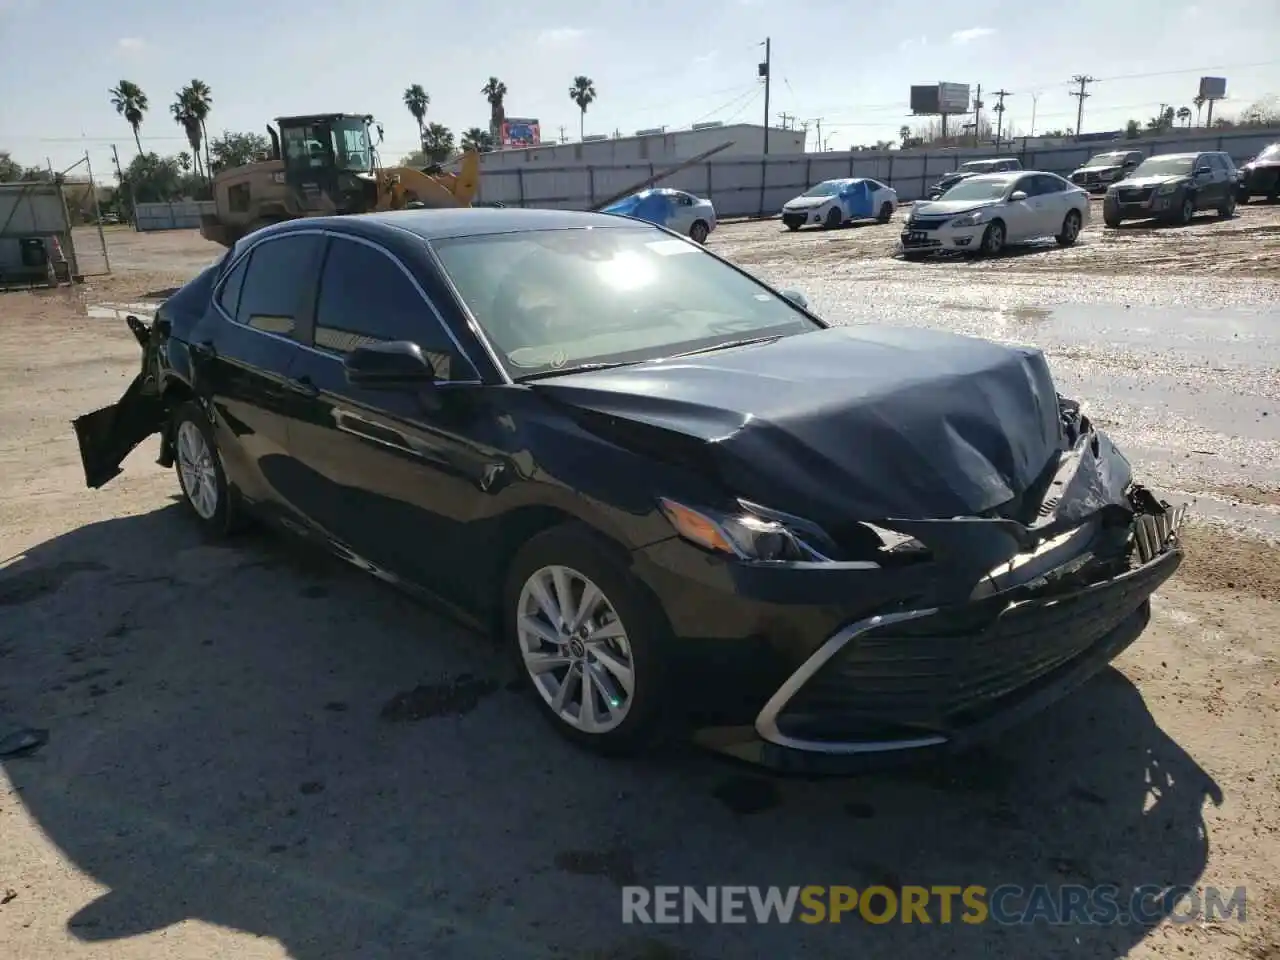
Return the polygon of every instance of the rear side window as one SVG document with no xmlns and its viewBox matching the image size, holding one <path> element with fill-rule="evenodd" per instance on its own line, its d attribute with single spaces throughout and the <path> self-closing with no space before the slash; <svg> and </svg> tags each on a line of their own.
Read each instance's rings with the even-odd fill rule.
<svg viewBox="0 0 1280 960">
<path fill-rule="evenodd" d="M 296 234 L 266 241 L 253 249 L 244 278 L 235 317 L 238 322 L 262 331 L 287 336 L 294 336 L 299 311 L 305 296 L 314 289 L 316 261 L 325 238 L 317 234 Z"/>
<path fill-rule="evenodd" d="M 240 259 L 223 284 L 219 297 L 219 305 L 232 318 L 236 318 L 244 279 L 249 260 L 247 256 Z"/>
</svg>

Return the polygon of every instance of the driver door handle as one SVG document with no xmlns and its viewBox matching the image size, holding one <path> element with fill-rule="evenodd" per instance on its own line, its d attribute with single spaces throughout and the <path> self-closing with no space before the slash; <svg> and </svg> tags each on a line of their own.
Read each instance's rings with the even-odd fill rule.
<svg viewBox="0 0 1280 960">
<path fill-rule="evenodd" d="M 308 376 L 304 375 L 299 377 L 291 378 L 287 381 L 287 385 L 294 391 L 308 397 L 317 397 L 320 393 L 319 389 Z"/>
</svg>

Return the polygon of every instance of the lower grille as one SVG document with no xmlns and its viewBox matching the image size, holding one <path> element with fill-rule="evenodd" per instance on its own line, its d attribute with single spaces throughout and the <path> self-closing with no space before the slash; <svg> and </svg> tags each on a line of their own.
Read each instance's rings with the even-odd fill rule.
<svg viewBox="0 0 1280 960">
<path fill-rule="evenodd" d="M 949 218 L 944 218 L 928 219 L 918 218 L 909 221 L 906 226 L 908 231 L 933 231 L 938 229 L 947 223 Z"/>
<path fill-rule="evenodd" d="M 1144 202 L 1150 199 L 1154 191 L 1152 187 L 1134 188 L 1120 190 L 1118 196 L 1119 200 L 1124 203 L 1133 203 Z"/>
<path fill-rule="evenodd" d="M 777 717 L 779 731 L 798 738 L 833 740 L 863 732 L 883 737 L 886 730 L 939 733 L 957 730 L 997 712 L 1002 705 L 1096 647 L 1130 618 L 1146 616 L 1149 595 L 1177 568 L 1172 557 L 1068 593 L 1025 589 L 1013 603 L 1008 592 L 967 605 L 880 627 L 858 634 L 801 688 Z"/>
</svg>

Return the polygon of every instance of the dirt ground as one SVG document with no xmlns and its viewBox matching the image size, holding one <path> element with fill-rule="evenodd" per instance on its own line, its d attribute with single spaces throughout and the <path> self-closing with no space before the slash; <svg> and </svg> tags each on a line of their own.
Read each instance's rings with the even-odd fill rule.
<svg viewBox="0 0 1280 960">
<path fill-rule="evenodd" d="M 224 546 L 205 543 L 183 515 L 173 474 L 154 465 L 155 443 L 145 444 L 107 488 L 86 491 L 70 419 L 116 399 L 135 372 L 139 353 L 119 315 L 152 304 L 219 254 L 193 233 L 110 234 L 113 273 L 70 291 L 0 295 L 0 737 L 22 723 L 48 731 L 48 743 L 30 756 L 5 760 L 0 778 L 0 956 L 18 958 L 561 958 L 565 960 L 716 960 L 789 957 L 1188 957 L 1280 958 L 1280 663 L 1279 428 L 1280 208 L 1250 205 L 1225 224 L 1207 217 L 1186 230 L 1089 228 L 1077 249 L 1020 251 L 994 261 L 907 264 L 888 256 L 899 224 L 789 235 L 775 222 L 722 225 L 710 245 L 781 286 L 796 285 L 834 321 L 925 324 L 1043 346 L 1057 375 L 1131 451 L 1139 474 L 1195 502 L 1186 563 L 1155 599 L 1152 625 L 1115 668 L 973 757 L 936 767 L 844 780 L 776 780 L 690 749 L 647 763 L 603 763 L 560 743 L 516 692 L 490 640 L 466 632 L 367 576 L 258 532 Z M 1096 926 L 912 924 L 624 926 L 619 887 L 635 885 L 974 884 L 1248 887 L 1247 920 Z"/>
</svg>

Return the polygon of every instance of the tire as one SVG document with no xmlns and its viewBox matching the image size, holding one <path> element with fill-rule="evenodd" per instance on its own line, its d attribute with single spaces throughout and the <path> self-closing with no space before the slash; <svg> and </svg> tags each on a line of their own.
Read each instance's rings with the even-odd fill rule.
<svg viewBox="0 0 1280 960">
<path fill-rule="evenodd" d="M 697 220 L 692 225 L 690 231 L 690 238 L 700 244 L 705 244 L 709 233 L 708 225 L 703 220 Z"/>
<path fill-rule="evenodd" d="M 981 254 L 988 256 L 998 255 L 1004 249 L 1006 234 L 1005 226 L 1002 221 L 996 220 L 991 222 L 982 235 L 979 250 Z"/>
<path fill-rule="evenodd" d="M 1196 210 L 1196 202 L 1194 196 L 1186 195 L 1183 199 L 1180 207 L 1176 213 L 1172 216 L 1172 222 L 1177 225 L 1186 226 L 1190 224 L 1194 218 Z"/>
<path fill-rule="evenodd" d="M 1120 227 L 1122 223 L 1122 219 L 1118 217 L 1109 215 L 1104 212 L 1104 222 L 1106 226 L 1113 229 Z"/>
<path fill-rule="evenodd" d="M 1230 193 L 1226 198 L 1218 209 L 1219 216 L 1223 219 L 1231 219 L 1235 214 L 1237 203 L 1234 193 Z"/>
<path fill-rule="evenodd" d="M 519 550 L 508 571 L 503 596 L 504 643 L 508 644 L 519 674 L 533 694 L 541 712 L 561 736 L 586 749 L 608 756 L 631 756 L 651 749 L 667 738 L 672 726 L 663 679 L 670 632 L 658 605 L 631 576 L 610 543 L 585 525 L 570 523 L 539 533 Z M 554 596 L 555 570 L 580 587 L 591 584 L 603 598 L 594 615 L 597 626 L 584 634 L 568 633 L 543 612 L 535 583 Z M 587 726 L 581 684 L 585 664 L 594 679 L 590 696 L 597 729 Z M 618 716 L 614 716 L 604 692 L 609 685 L 622 706 Z M 629 665 L 632 679 L 629 693 L 615 667 Z M 565 683 L 570 685 L 563 709 L 554 704 Z M 548 669 L 536 670 L 529 661 L 542 661 Z M 557 646 L 548 643 L 545 637 L 555 637 Z"/>
<path fill-rule="evenodd" d="M 207 532 L 218 537 L 228 536 L 243 526 L 242 512 L 236 492 L 227 481 L 211 426 L 202 409 L 194 401 L 183 402 L 174 412 L 172 420 L 174 465 L 185 506 Z"/>
<path fill-rule="evenodd" d="M 903 259 L 907 261 L 916 262 L 923 260 L 928 256 L 928 252 L 914 251 L 909 252 L 903 252 L 902 255 Z"/>
<path fill-rule="evenodd" d="M 843 224 L 843 213 L 837 208 L 832 208 L 827 215 L 823 224 L 825 229 L 837 229 Z"/>
<path fill-rule="evenodd" d="M 1064 218 L 1061 232 L 1055 236 L 1055 240 L 1060 247 L 1069 247 L 1075 244 L 1078 238 L 1082 223 L 1081 215 L 1075 210 L 1070 210 Z"/>
<path fill-rule="evenodd" d="M 891 221 L 893 213 L 893 205 L 886 201 L 881 207 L 877 219 L 879 223 L 884 224 Z"/>
<path fill-rule="evenodd" d="M 800 223 L 796 222 L 786 222 L 785 225 L 790 232 L 794 232 L 798 231 L 800 227 Z"/>
</svg>

